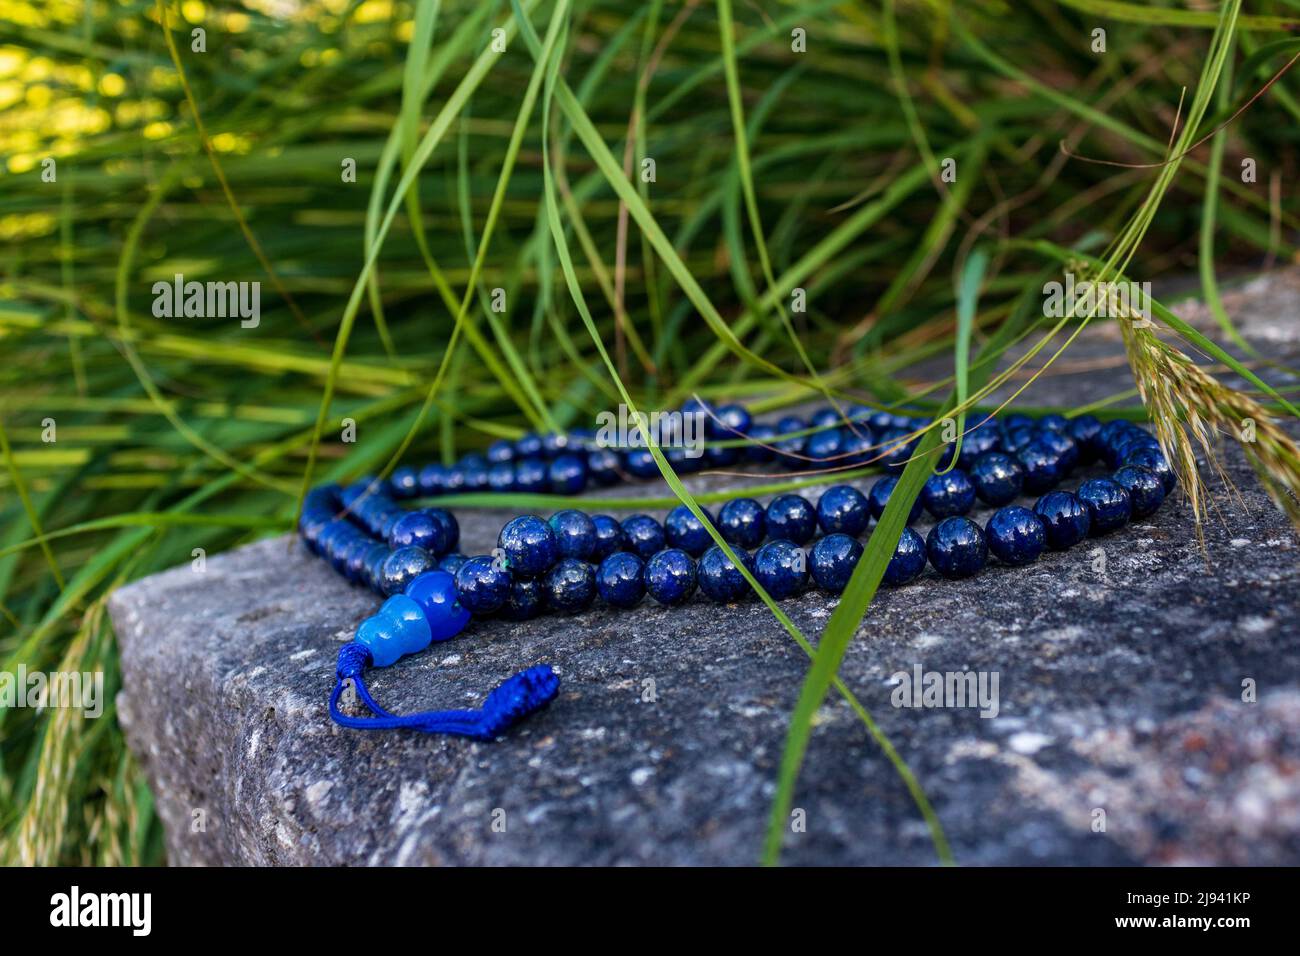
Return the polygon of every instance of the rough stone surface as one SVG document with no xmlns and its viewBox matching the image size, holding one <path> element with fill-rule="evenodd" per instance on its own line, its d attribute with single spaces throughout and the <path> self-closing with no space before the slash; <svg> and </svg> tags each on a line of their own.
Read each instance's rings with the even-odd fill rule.
<svg viewBox="0 0 1300 956">
<path fill-rule="evenodd" d="M 463 637 L 371 675 L 374 694 L 395 711 L 474 705 L 501 679 L 527 665 L 549 662 L 564 680 L 554 705 L 495 742 L 340 730 L 326 716 L 336 651 L 378 599 L 346 584 L 296 544 L 280 537 L 209 559 L 205 574 L 181 567 L 120 589 L 111 601 L 123 661 L 122 721 L 156 794 L 173 864 L 750 864 L 759 856 L 787 724 L 808 660 L 762 605 L 655 607 L 476 625 Z M 935 807 L 959 864 L 1300 863 L 1300 554 L 1295 536 L 1234 450 L 1222 459 L 1241 496 L 1219 495 L 1199 550 L 1189 510 L 1178 495 L 1151 518 L 1024 569 L 991 568 L 968 582 L 946 582 L 933 575 L 879 595 L 844 660 L 842 676 L 909 764 Z M 796 796 L 807 830 L 787 835 L 784 859 L 793 864 L 931 864 L 936 858 L 926 827 L 900 778 L 844 701 L 832 695 L 820 713 Z M 1090 401 L 1132 385 L 1114 341 L 1102 332 L 1081 338 L 1061 362 L 1084 370 L 1043 379 L 1022 397 L 1025 405 Z M 909 709 L 892 707 L 893 674 L 924 670 L 997 672 L 999 716 L 984 720 L 975 708 Z M 812 592 L 784 605 L 798 626 L 815 640 L 834 604 Z M 466 547 L 488 549 L 506 512 L 464 512 Z M 1298 341 L 1296 314 L 1259 317 L 1272 352 Z M 744 479 L 696 477 L 694 488 L 744 485 Z M 1245 680 L 1256 682 L 1258 702 L 1242 702 Z"/>
</svg>

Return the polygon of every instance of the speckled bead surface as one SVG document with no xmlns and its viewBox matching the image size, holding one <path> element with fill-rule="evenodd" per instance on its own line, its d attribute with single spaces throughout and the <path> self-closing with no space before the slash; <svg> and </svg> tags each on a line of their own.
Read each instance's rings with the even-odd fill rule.
<svg viewBox="0 0 1300 956">
<path fill-rule="evenodd" d="M 827 534 L 840 533 L 855 537 L 861 534 L 867 527 L 871 518 L 867 497 L 851 485 L 833 485 L 820 496 L 817 506 L 817 520 L 822 530 Z"/>
<path fill-rule="evenodd" d="M 624 453 L 623 467 L 629 474 L 641 479 L 648 479 L 658 477 L 660 472 L 651 452 L 645 448 L 631 448 Z"/>
<path fill-rule="evenodd" d="M 630 543 L 620 523 L 610 515 L 598 514 L 591 516 L 595 532 L 595 544 L 592 557 L 594 561 L 600 561 L 611 554 L 630 549 Z"/>
<path fill-rule="evenodd" d="M 706 551 L 698 563 L 698 583 L 701 591 L 709 598 L 720 603 L 729 603 L 734 602 L 745 596 L 750 590 L 749 584 L 720 547 L 715 545 Z M 752 557 L 743 550 L 733 548 L 739 559 L 747 564 L 752 564 Z"/>
<path fill-rule="evenodd" d="M 945 519 L 934 526 L 929 533 L 926 543 L 927 555 L 931 563 L 940 574 L 949 579 L 959 579 L 971 576 L 979 572 L 987 563 L 988 547 L 983 530 L 972 520 L 963 516 L 952 516 Z"/>
<path fill-rule="evenodd" d="M 467 556 L 459 552 L 453 552 L 442 557 L 438 562 L 437 568 L 454 576 L 467 559 L 468 560 Z"/>
<path fill-rule="evenodd" d="M 998 509 L 988 521 L 985 530 L 989 551 L 1004 564 L 1015 566 L 1028 564 L 1037 559 L 1046 546 L 1046 532 L 1040 519 L 1030 510 L 1020 506 L 1010 505 Z"/>
<path fill-rule="evenodd" d="M 433 570 L 421 574 L 408 584 L 403 593 L 417 603 L 423 612 L 430 629 L 430 639 L 435 642 L 447 640 L 462 632 L 470 620 L 470 613 L 460 602 L 453 575 L 443 570 Z"/>
<path fill-rule="evenodd" d="M 460 528 L 455 516 L 449 511 L 440 507 L 431 507 L 423 510 L 425 514 L 442 525 L 443 529 L 442 549 L 436 553 L 440 555 L 456 550 L 460 541 Z"/>
<path fill-rule="evenodd" d="M 594 555 L 597 542 L 596 528 L 592 518 L 579 510 L 569 509 L 554 514 L 547 520 L 555 536 L 560 556 L 590 560 Z"/>
<path fill-rule="evenodd" d="M 509 572 L 520 577 L 538 577 L 545 573 L 556 563 L 560 556 L 559 546 L 553 531 L 546 521 L 535 515 L 522 515 L 510 520 L 502 529 L 498 537 L 498 546 L 504 554 Z"/>
<path fill-rule="evenodd" d="M 1090 522 L 1089 529 L 1090 536 L 1099 536 L 1118 529 L 1127 523 L 1131 516 L 1131 501 L 1128 493 L 1122 485 L 1110 478 L 1089 479 L 1081 485 L 1076 493 L 1078 497 L 1088 509 Z"/>
<path fill-rule="evenodd" d="M 847 584 L 864 550 L 863 543 L 845 534 L 833 533 L 820 538 L 814 545 L 809 555 L 809 572 L 816 586 L 832 594 L 840 594 Z"/>
<path fill-rule="evenodd" d="M 636 554 L 624 551 L 611 554 L 600 563 L 596 572 L 596 583 L 599 596 L 609 605 L 620 608 L 630 608 L 640 602 L 646 592 L 645 571 L 645 562 Z"/>
<path fill-rule="evenodd" d="M 420 511 L 411 511 L 402 516 L 395 524 L 387 540 L 388 546 L 394 550 L 409 546 L 417 546 L 434 555 L 440 555 L 447 552 L 444 526 L 442 522 L 426 512 Z"/>
<path fill-rule="evenodd" d="M 546 590 L 540 579 L 521 579 L 512 579 L 507 596 L 498 613 L 500 617 L 514 621 L 528 620 L 538 616 L 545 611 L 547 604 Z"/>
<path fill-rule="evenodd" d="M 1043 524 L 1048 548 L 1055 550 L 1065 550 L 1084 540 L 1089 535 L 1090 517 L 1087 507 L 1075 494 L 1061 491 L 1052 491 L 1040 498 L 1036 503 L 1033 510 Z"/>
<path fill-rule="evenodd" d="M 547 469 L 548 483 L 553 494 L 570 495 L 578 494 L 584 490 L 587 484 L 587 464 L 585 454 L 565 453 L 551 460 Z"/>
<path fill-rule="evenodd" d="M 920 496 L 925 509 L 937 519 L 966 513 L 974 506 L 976 495 L 975 487 L 965 472 L 957 468 L 942 474 L 933 474 L 926 480 Z"/>
<path fill-rule="evenodd" d="M 473 614 L 482 616 L 494 613 L 502 607 L 509 596 L 512 578 L 509 572 L 499 567 L 491 556 L 476 556 L 468 559 L 455 574 L 455 582 L 461 604 Z"/>
<path fill-rule="evenodd" d="M 1177 478 L 1163 452 L 1156 448 L 1144 447 L 1136 450 L 1125 458 L 1123 464 L 1127 466 L 1135 466 L 1145 468 L 1153 472 L 1160 477 L 1166 495 L 1172 492 L 1177 483 Z"/>
<path fill-rule="evenodd" d="M 810 541 L 816 531 L 817 523 L 816 512 L 810 503 L 800 495 L 785 494 L 772 499 L 765 512 L 765 522 L 767 535 L 773 539 L 785 539 L 801 545 Z"/>
<path fill-rule="evenodd" d="M 991 452 L 981 456 L 972 466 L 969 476 L 979 498 L 986 503 L 995 506 L 1005 505 L 1014 500 L 1020 493 L 1024 483 L 1024 468 L 1016 458 L 1001 452 Z"/>
<path fill-rule="evenodd" d="M 748 549 L 756 547 L 763 541 L 767 534 L 765 509 L 759 502 L 751 498 L 743 497 L 730 500 L 723 505 L 718 514 L 718 531 L 729 544 Z"/>
<path fill-rule="evenodd" d="M 872 516 L 879 520 L 898 481 L 898 475 L 887 475 L 874 482 L 868 493 L 868 506 Z M 909 524 L 919 519 L 923 512 L 923 505 L 920 495 L 914 501 L 908 517 Z"/>
<path fill-rule="evenodd" d="M 621 460 L 616 452 L 608 448 L 597 448 L 587 452 L 587 470 L 589 479 L 602 486 L 614 485 L 620 481 Z"/>
<path fill-rule="evenodd" d="M 913 580 L 924 571 L 927 561 L 927 550 L 926 543 L 919 533 L 910 527 L 905 527 L 895 548 L 894 554 L 886 567 L 882 580 L 887 585 L 900 586 Z"/>
<path fill-rule="evenodd" d="M 435 565 L 433 557 L 422 548 L 412 546 L 393 550 L 384 562 L 381 574 L 381 590 L 387 597 L 401 593 L 409 583 L 422 573 L 434 569 Z"/>
<path fill-rule="evenodd" d="M 1166 493 L 1161 477 L 1155 471 L 1136 465 L 1125 465 L 1114 473 L 1113 478 L 1129 495 L 1132 518 L 1142 518 L 1153 514 L 1163 503 Z"/>
<path fill-rule="evenodd" d="M 521 493 L 546 493 L 549 489 L 548 465 L 543 459 L 532 457 L 527 457 L 516 461 L 514 467 L 514 477 L 515 489 Z"/>
<path fill-rule="evenodd" d="M 652 556 L 645 568 L 645 590 L 659 605 L 674 606 L 683 603 L 695 592 L 697 585 L 697 562 L 685 552 L 679 549 L 665 549 Z"/>
<path fill-rule="evenodd" d="M 803 549 L 791 541 L 778 539 L 764 544 L 754 555 L 754 576 L 773 599 L 779 600 L 795 595 L 805 588 L 808 578 L 808 557 Z"/>
<path fill-rule="evenodd" d="M 665 541 L 669 547 L 682 550 L 691 555 L 698 557 L 714 542 L 704 525 L 690 510 L 686 505 L 682 504 L 672 509 L 666 517 L 663 525 Z M 714 520 L 708 510 L 703 510 L 710 523 Z"/>
<path fill-rule="evenodd" d="M 1036 439 L 1017 453 L 1017 458 L 1024 470 L 1023 490 L 1027 493 L 1035 495 L 1044 493 L 1059 484 L 1064 474 L 1060 457 L 1040 440 Z"/>
<path fill-rule="evenodd" d="M 666 540 L 663 528 L 658 521 L 645 514 L 637 514 L 622 520 L 622 527 L 628 541 L 628 546 L 644 560 L 648 560 L 654 554 L 664 548 Z"/>
<path fill-rule="evenodd" d="M 573 558 L 562 558 L 547 574 L 542 580 L 547 607 L 560 612 L 575 612 L 587 608 L 596 597 L 596 579 L 595 570 L 589 563 Z"/>
</svg>

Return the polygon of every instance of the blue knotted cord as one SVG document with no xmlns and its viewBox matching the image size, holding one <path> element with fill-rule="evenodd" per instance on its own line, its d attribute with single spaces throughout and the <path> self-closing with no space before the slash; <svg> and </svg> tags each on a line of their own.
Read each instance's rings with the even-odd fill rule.
<svg viewBox="0 0 1300 956">
<path fill-rule="evenodd" d="M 510 677 L 491 692 L 479 710 L 428 711 L 407 715 L 393 714 L 379 705 L 370 694 L 363 679 L 363 672 L 372 657 L 364 645 L 351 642 L 340 648 L 337 667 L 337 680 L 329 702 L 330 715 L 335 722 L 345 727 L 364 730 L 407 729 L 469 737 L 480 740 L 489 740 L 530 714 L 546 706 L 557 694 L 560 679 L 547 664 L 532 667 Z M 374 716 L 354 717 L 342 713 L 337 706 L 348 679 L 353 681 L 358 697 Z"/>
</svg>

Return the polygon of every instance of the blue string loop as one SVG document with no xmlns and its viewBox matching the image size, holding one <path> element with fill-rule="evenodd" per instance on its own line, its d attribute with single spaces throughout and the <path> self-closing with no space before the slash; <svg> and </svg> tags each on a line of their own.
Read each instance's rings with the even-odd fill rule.
<svg viewBox="0 0 1300 956">
<path fill-rule="evenodd" d="M 340 647 L 337 666 L 337 680 L 329 702 L 330 718 L 343 727 L 366 730 L 407 729 L 468 737 L 479 740 L 490 740 L 525 717 L 549 704 L 558 692 L 559 678 L 548 665 L 534 666 L 510 677 L 491 692 L 479 710 L 428 711 L 407 715 L 393 714 L 379 705 L 370 694 L 363 678 L 364 667 L 370 662 L 370 651 L 355 641 Z M 340 712 L 338 705 L 347 680 L 352 680 L 360 701 L 374 716 L 354 717 Z"/>
</svg>

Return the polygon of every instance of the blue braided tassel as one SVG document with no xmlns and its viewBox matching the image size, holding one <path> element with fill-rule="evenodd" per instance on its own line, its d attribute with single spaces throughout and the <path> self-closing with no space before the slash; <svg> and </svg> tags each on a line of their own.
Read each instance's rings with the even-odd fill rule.
<svg viewBox="0 0 1300 956">
<path fill-rule="evenodd" d="M 371 658 L 369 650 L 362 645 L 352 642 L 340 648 L 337 667 L 337 680 L 329 702 L 330 715 L 335 722 L 348 728 L 377 730 L 407 728 L 425 732 L 464 736 L 479 740 L 490 740 L 525 717 L 549 704 L 558 693 L 559 679 L 548 665 L 531 667 L 507 679 L 490 693 L 479 710 L 428 711 L 407 715 L 396 715 L 382 708 L 369 693 L 362 674 Z M 373 717 L 353 717 L 342 713 L 337 707 L 347 679 L 353 680 L 359 700 L 373 713 Z"/>
</svg>

